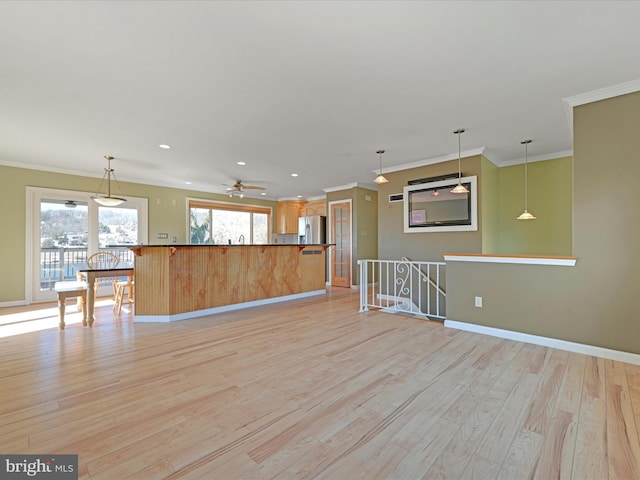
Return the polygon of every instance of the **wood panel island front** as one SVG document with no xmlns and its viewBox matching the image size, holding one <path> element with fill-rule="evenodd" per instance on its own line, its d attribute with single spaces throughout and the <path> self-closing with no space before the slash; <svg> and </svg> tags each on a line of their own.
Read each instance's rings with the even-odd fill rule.
<svg viewBox="0 0 640 480">
<path fill-rule="evenodd" d="M 138 245 L 130 247 L 135 255 L 135 288 L 134 321 L 143 322 L 167 322 L 218 313 L 225 311 L 326 293 L 325 284 L 325 251 L 331 245 L 299 245 L 271 244 L 267 245 Z"/>
</svg>

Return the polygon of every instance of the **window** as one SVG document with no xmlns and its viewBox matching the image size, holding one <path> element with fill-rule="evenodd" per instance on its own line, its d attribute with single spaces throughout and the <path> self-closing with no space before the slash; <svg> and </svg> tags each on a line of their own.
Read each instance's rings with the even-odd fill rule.
<svg viewBox="0 0 640 480">
<path fill-rule="evenodd" d="M 148 224 L 147 198 L 127 197 L 127 202 L 117 207 L 104 207 L 90 200 L 92 193 L 34 187 L 27 187 L 27 250 L 32 254 L 26 256 L 26 271 L 30 272 L 27 281 L 27 301 L 47 301 L 55 299 L 53 288 L 56 281 L 75 279 L 77 268 L 86 267 L 87 256 L 100 250 L 106 250 L 116 254 L 123 261 L 133 261 L 133 253 L 125 245 L 147 243 Z"/>
<path fill-rule="evenodd" d="M 263 244 L 269 243 L 271 208 L 267 207 L 217 202 L 209 202 L 201 200 L 189 200 L 189 236 L 191 244 L 226 244 L 230 243 Z"/>
</svg>

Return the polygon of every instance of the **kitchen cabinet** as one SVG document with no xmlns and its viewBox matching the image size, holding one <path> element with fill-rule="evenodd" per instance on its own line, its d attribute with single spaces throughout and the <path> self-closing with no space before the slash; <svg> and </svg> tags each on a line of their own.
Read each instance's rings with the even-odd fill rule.
<svg viewBox="0 0 640 480">
<path fill-rule="evenodd" d="M 302 216 L 311 216 L 315 215 L 326 216 L 326 203 L 323 199 L 319 201 L 308 202 L 304 207 L 302 212 Z"/>
<path fill-rule="evenodd" d="M 304 202 L 298 201 L 284 201 L 278 203 L 276 208 L 277 216 L 277 234 L 298 234 L 298 219 L 301 215 Z"/>
</svg>

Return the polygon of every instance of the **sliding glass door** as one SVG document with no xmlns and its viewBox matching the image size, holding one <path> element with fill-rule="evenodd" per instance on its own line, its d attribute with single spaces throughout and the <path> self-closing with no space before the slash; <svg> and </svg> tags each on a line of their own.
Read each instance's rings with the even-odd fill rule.
<svg viewBox="0 0 640 480">
<path fill-rule="evenodd" d="M 27 216 L 28 236 L 28 250 L 32 254 L 27 256 L 27 301 L 32 302 L 55 300 L 53 289 L 56 281 L 75 280 L 77 270 L 86 267 L 86 261 L 88 256 L 100 250 L 108 250 L 119 256 L 121 263 L 133 263 L 133 253 L 125 246 L 141 243 L 147 243 L 147 200 L 143 198 L 128 198 L 128 201 L 117 207 L 103 207 L 90 200 L 90 193 L 47 189 L 29 187 L 27 192 L 28 202 Z M 107 295 L 111 293 L 108 289 L 97 293 Z"/>
</svg>

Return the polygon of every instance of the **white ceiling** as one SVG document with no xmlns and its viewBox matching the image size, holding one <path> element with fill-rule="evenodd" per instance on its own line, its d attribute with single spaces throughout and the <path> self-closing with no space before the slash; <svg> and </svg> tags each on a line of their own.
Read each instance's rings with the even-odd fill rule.
<svg viewBox="0 0 640 480">
<path fill-rule="evenodd" d="M 322 196 L 323 189 L 356 182 L 371 185 L 379 164 L 376 149 L 386 149 L 382 166 L 390 168 L 458 153 L 455 129 L 463 126 L 462 151 L 484 148 L 484 154 L 498 165 L 513 163 L 524 157 L 521 139 L 534 138 L 529 150 L 530 159 L 551 157 L 572 151 L 571 127 L 562 99 L 640 79 L 640 2 L 527 1 L 515 2 L 346 2 L 225 2 L 151 1 L 129 2 L 16 2 L 0 1 L 0 164 L 102 177 L 106 154 L 116 157 L 112 164 L 118 179 L 219 193 L 236 179 L 267 187 L 267 199 Z M 157 148 L 163 142 L 172 146 L 169 151 Z"/>
</svg>

